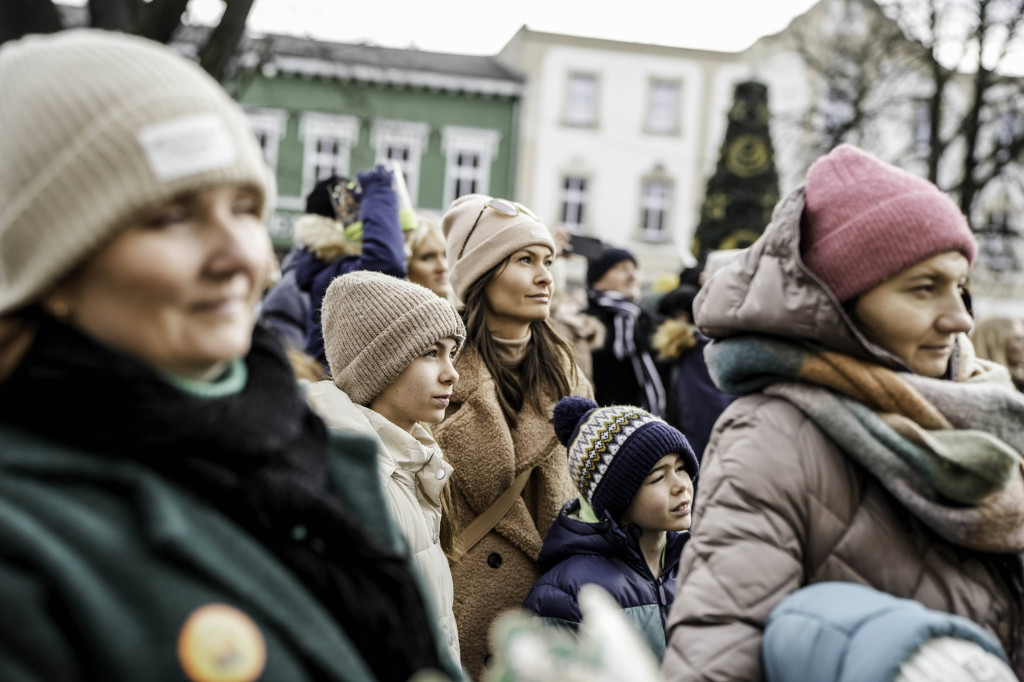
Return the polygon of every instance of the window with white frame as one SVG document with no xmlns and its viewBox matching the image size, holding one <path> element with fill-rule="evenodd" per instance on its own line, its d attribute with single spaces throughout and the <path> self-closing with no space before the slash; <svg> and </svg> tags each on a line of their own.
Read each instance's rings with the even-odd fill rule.
<svg viewBox="0 0 1024 682">
<path fill-rule="evenodd" d="M 565 111 L 563 120 L 566 125 L 589 127 L 595 126 L 597 122 L 597 77 L 593 74 L 576 72 L 569 74 L 567 86 Z"/>
<path fill-rule="evenodd" d="M 667 239 L 669 209 L 671 204 L 672 186 L 668 180 L 659 178 L 645 180 L 642 188 L 641 207 L 641 238 L 650 241 L 663 241 Z"/>
<path fill-rule="evenodd" d="M 350 173 L 350 153 L 358 138 L 359 123 L 356 117 L 313 113 L 305 113 L 300 121 L 300 137 L 303 141 L 304 153 L 303 159 L 302 196 L 307 195 L 318 181 L 333 175 L 349 177 Z"/>
<path fill-rule="evenodd" d="M 568 228 L 574 233 L 581 233 L 585 224 L 587 191 L 587 181 L 586 177 L 569 175 L 563 178 L 560 216 L 561 225 Z"/>
<path fill-rule="evenodd" d="M 417 203 L 421 156 L 427 144 L 429 133 L 429 126 L 425 123 L 378 119 L 374 121 L 371 131 L 371 143 L 374 147 L 376 162 L 390 161 L 401 167 L 413 205 Z"/>
<path fill-rule="evenodd" d="M 472 193 L 490 194 L 490 172 L 491 166 L 496 157 L 501 134 L 495 130 L 449 126 L 442 129 L 442 151 L 446 159 L 444 197 L 445 207 L 458 197 Z"/>
<path fill-rule="evenodd" d="M 677 134 L 679 130 L 679 116 L 681 85 L 678 81 L 655 79 L 650 82 L 648 107 L 647 132 L 655 134 Z"/>
<path fill-rule="evenodd" d="M 280 141 L 284 136 L 288 115 L 286 111 L 278 109 L 246 109 L 245 113 L 262 152 L 264 158 L 270 169 L 276 174 Z"/>
</svg>

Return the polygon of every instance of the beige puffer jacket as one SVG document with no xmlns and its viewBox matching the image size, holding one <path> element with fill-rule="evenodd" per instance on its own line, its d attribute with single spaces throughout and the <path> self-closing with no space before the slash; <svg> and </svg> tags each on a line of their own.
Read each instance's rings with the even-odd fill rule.
<svg viewBox="0 0 1024 682">
<path fill-rule="evenodd" d="M 1004 559 L 955 546 L 939 537 L 900 506 L 871 474 L 847 457 L 814 423 L 783 398 L 755 394 L 737 399 L 720 418 L 705 453 L 694 514 L 693 535 L 682 556 L 675 602 L 668 621 L 669 646 L 662 667 L 668 681 L 709 680 L 762 680 L 761 639 L 768 613 L 786 596 L 805 585 L 825 581 L 856 582 L 971 619 L 995 634 L 1011 656 L 1017 656 L 1018 613 L 1009 584 L 1000 567 Z M 712 338 L 746 332 L 812 339 L 828 348 L 902 369 L 898 359 L 865 340 L 833 298 L 805 267 L 798 258 L 803 191 L 797 190 L 780 205 L 764 235 L 749 249 L 714 274 L 694 303 L 698 327 Z M 955 377 L 963 355 L 959 352 L 953 357 Z"/>
<path fill-rule="evenodd" d="M 494 380 L 476 350 L 467 346 L 455 365 L 460 375 L 445 419 L 435 429 L 435 436 L 457 471 L 452 483 L 455 527 L 462 529 L 490 506 L 524 469 L 534 468 L 520 497 L 496 527 L 451 567 L 455 586 L 455 615 L 459 625 L 463 665 L 473 680 L 481 679 L 490 650 L 489 633 L 494 620 L 505 610 L 519 609 L 539 575 L 535 562 L 547 532 L 563 505 L 578 494 L 569 475 L 565 446 L 559 444 L 551 422 L 551 409 L 562 396 L 549 395 L 544 413 L 539 413 L 527 403 L 518 415 L 518 426 L 511 430 L 499 407 Z M 571 393 L 592 397 L 592 390 L 586 378 L 578 371 Z"/>
<path fill-rule="evenodd" d="M 307 401 L 331 429 L 369 436 L 378 446 L 378 471 L 389 509 L 409 546 L 410 553 L 423 579 L 443 636 L 455 663 L 461 663 L 458 631 L 453 611 L 454 590 L 452 577 L 447 558 L 439 542 L 441 514 L 441 493 L 452 477 L 453 467 L 445 461 L 438 445 L 426 430 L 417 423 L 412 435 L 369 408 L 356 404 L 331 381 L 322 381 L 306 386 Z"/>
</svg>

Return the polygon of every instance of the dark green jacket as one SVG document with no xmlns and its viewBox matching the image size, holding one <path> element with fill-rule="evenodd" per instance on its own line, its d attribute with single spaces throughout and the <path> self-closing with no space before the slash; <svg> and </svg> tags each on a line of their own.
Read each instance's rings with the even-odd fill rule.
<svg viewBox="0 0 1024 682">
<path fill-rule="evenodd" d="M 234 679 L 299 682 L 306 680 L 372 680 L 368 668 L 333 618 L 282 563 L 222 514 L 141 464 L 72 450 L 10 427 L 0 427 L 0 678 L 3 682 L 93 680 L 130 682 L 199 679 L 211 661 L 242 672 Z M 333 433 L 330 458 L 332 482 L 370 537 L 383 538 L 397 549 L 402 542 L 388 514 L 376 471 L 376 454 L 370 440 Z M 209 618 L 211 611 L 226 616 Z"/>
</svg>

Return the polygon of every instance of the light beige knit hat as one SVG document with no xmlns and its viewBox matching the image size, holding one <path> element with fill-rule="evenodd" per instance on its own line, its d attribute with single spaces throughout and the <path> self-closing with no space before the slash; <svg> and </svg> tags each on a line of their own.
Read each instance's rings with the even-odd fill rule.
<svg viewBox="0 0 1024 682">
<path fill-rule="evenodd" d="M 256 185 L 265 193 L 264 214 L 271 212 L 273 182 L 243 112 L 214 79 L 193 63 L 160 44 L 134 36 L 91 29 L 75 29 L 48 35 L 32 35 L 3 45 L 0 54 L 0 316 L 34 302 L 93 253 L 136 211 L 182 192 L 217 183 L 236 182 Z"/>
<path fill-rule="evenodd" d="M 467 289 L 483 275 L 515 252 L 532 245 L 546 245 L 554 254 L 556 246 L 548 228 L 529 213 L 517 207 L 518 215 L 508 216 L 497 210 L 487 206 L 493 197 L 479 194 L 468 194 L 453 201 L 443 218 L 442 226 L 446 239 L 446 252 L 450 268 L 449 279 L 456 296 L 464 302 Z M 500 200 L 508 204 L 515 204 L 507 200 Z"/>
<path fill-rule="evenodd" d="M 460 350 L 466 334 L 462 319 L 451 304 L 425 287 L 403 279 L 373 271 L 354 271 L 334 279 L 326 291 L 321 308 L 321 315 L 326 355 L 334 382 L 357 404 L 368 405 L 399 377 L 406 367 L 426 349 L 441 339 L 454 337 Z"/>
</svg>

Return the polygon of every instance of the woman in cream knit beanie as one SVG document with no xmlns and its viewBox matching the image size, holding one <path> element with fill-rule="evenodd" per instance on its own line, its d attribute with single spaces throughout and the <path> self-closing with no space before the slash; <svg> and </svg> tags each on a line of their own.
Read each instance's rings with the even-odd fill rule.
<svg viewBox="0 0 1024 682">
<path fill-rule="evenodd" d="M 569 393 L 592 397 L 591 386 L 575 364 L 570 346 L 552 330 L 549 319 L 554 284 L 550 269 L 556 248 L 548 228 L 526 207 L 508 200 L 473 193 L 455 200 L 442 219 L 452 287 L 464 306 L 462 314 L 467 330 L 466 346 L 456 366 L 460 375 L 445 419 L 435 430 L 437 440 L 459 474 L 453 482 L 453 519 L 463 529 L 490 508 L 509 487 L 519 493 L 511 507 L 491 511 L 480 538 L 461 535 L 465 553 L 453 566 L 463 663 L 472 678 L 481 678 L 489 652 L 488 633 L 493 619 L 506 608 L 519 608 L 539 575 L 535 563 L 544 537 L 565 501 L 573 496 L 574 487 L 565 465 L 565 448 L 557 440 L 550 419 L 554 404 Z"/>
<path fill-rule="evenodd" d="M 259 190 L 261 216 L 272 212 L 273 182 L 242 111 L 218 84 L 194 64 L 157 45 L 127 36 L 79 29 L 56 37 L 31 36 L 6 46 L 0 81 L 0 242 L 0 316 L 32 302 L 124 226 L 124 221 L 141 209 L 197 187 L 229 182 L 251 185 Z"/>
<path fill-rule="evenodd" d="M 273 183 L 242 109 L 197 65 L 152 40 L 85 28 L 27 37 L 0 45 L 0 453 L 0 594 L 18 621 L 0 624 L 0 679 L 196 680 L 201 679 L 321 680 L 404 679 L 430 668 L 460 678 L 380 493 L 366 494 L 377 467 L 365 439 L 329 433 L 304 399 L 277 337 L 255 324 L 255 310 L 268 276 L 271 250 L 264 219 L 272 208 Z M 230 642 L 230 656 L 211 642 Z"/>
</svg>

